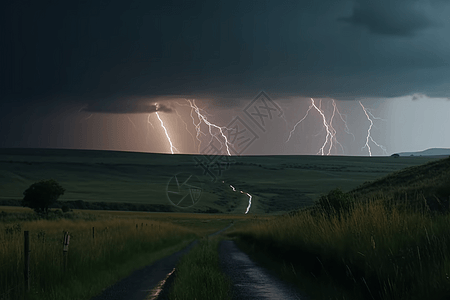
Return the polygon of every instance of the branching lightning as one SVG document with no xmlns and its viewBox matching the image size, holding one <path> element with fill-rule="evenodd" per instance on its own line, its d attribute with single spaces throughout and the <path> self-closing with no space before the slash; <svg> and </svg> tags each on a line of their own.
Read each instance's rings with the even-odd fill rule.
<svg viewBox="0 0 450 300">
<path fill-rule="evenodd" d="M 333 112 L 328 122 L 324 112 L 321 107 L 323 102 L 319 101 L 319 105 L 316 104 L 313 98 L 311 98 L 311 103 L 302 119 L 301 119 L 295 124 L 294 128 L 290 131 L 289 136 L 286 142 L 288 142 L 291 138 L 293 133 L 296 129 L 296 127 L 300 124 L 308 117 L 310 110 L 314 108 L 319 114 L 321 116 L 323 128 L 325 129 L 326 133 L 325 141 L 316 154 L 326 155 L 330 155 L 332 150 L 335 145 L 339 145 L 343 153 L 344 149 L 342 145 L 336 138 L 337 132 L 333 125 L 333 123 L 336 113 L 337 113 L 342 121 L 345 125 L 345 132 L 353 136 L 348 129 L 347 123 L 338 109 L 336 103 L 332 98 Z M 327 147 L 328 151 L 325 151 Z"/>
<path fill-rule="evenodd" d="M 369 156 L 373 156 L 372 155 L 371 149 L 369 143 L 369 139 L 377 146 L 382 149 L 384 154 L 387 154 L 387 151 L 385 147 L 379 144 L 372 138 L 371 134 L 371 130 L 373 126 L 373 121 L 369 115 L 370 114 L 373 118 L 373 115 L 369 112 L 367 110 L 359 100 L 359 103 L 363 110 L 366 116 L 370 123 L 369 127 L 367 131 L 366 142 L 364 146 L 361 149 L 367 148 L 369 153 Z M 376 118 L 379 119 L 381 118 Z"/>
<path fill-rule="evenodd" d="M 177 150 L 175 151 L 179 152 L 173 145 L 169 135 L 165 126 L 164 125 L 164 124 L 161 118 L 160 117 L 158 112 L 156 112 L 156 114 L 159 120 L 161 125 L 165 132 L 165 133 L 170 145 L 170 150 L 172 154 L 174 154 L 174 150 Z"/>
<path fill-rule="evenodd" d="M 332 145 L 334 134 L 332 133 L 336 131 L 331 127 L 326 120 L 326 118 L 322 110 L 316 106 L 313 98 L 311 98 L 312 103 L 313 107 L 317 110 L 322 117 L 323 123 L 324 128 L 325 126 L 326 132 L 326 136 L 324 144 L 322 146 L 317 153 L 318 154 L 324 155 L 324 149 L 330 139 L 330 145 L 329 149 L 328 154 L 329 155 L 332 148 L 333 144 Z M 334 116 L 334 112 L 330 123 L 331 124 Z"/>
<path fill-rule="evenodd" d="M 154 127 L 151 121 L 150 120 L 150 116 L 152 115 L 149 114 L 147 119 L 147 123 L 151 125 L 154 130 Z"/>
<path fill-rule="evenodd" d="M 334 99 L 333 100 L 333 106 L 335 107 L 336 111 L 340 117 L 340 118 L 344 124 L 345 127 L 344 130 L 346 133 L 353 136 L 353 141 L 355 141 L 355 137 L 353 133 L 351 133 L 348 127 L 348 125 L 346 119 L 347 119 L 346 115 L 342 114 L 338 109 Z M 345 120 L 344 121 L 343 115 L 345 116 Z"/>
<path fill-rule="evenodd" d="M 202 122 L 206 124 L 208 127 L 211 138 L 210 143 L 215 139 L 221 144 L 220 150 L 225 144 L 227 155 L 231 156 L 230 148 L 229 146 L 231 145 L 223 131 L 223 129 L 227 129 L 226 127 L 222 127 L 212 123 L 208 121 L 206 115 L 201 108 L 200 108 L 195 104 L 195 100 L 186 100 L 191 108 L 191 116 L 195 128 L 197 133 L 197 139 L 199 142 L 199 149 L 200 147 L 201 141 L 199 138 L 200 134 L 207 135 L 202 132 L 200 127 Z M 215 128 L 219 132 L 221 137 L 223 138 L 224 142 L 219 139 L 217 133 L 213 133 L 212 128 Z M 193 115 L 192 114 L 194 111 L 197 115 L 198 123 L 196 123 Z"/>
<path fill-rule="evenodd" d="M 135 129 L 136 130 L 138 130 L 136 126 L 129 116 L 127 116 L 128 119 L 131 123 Z"/>
<path fill-rule="evenodd" d="M 311 110 L 313 106 L 311 105 L 310 105 L 305 115 L 301 120 L 296 123 L 294 127 L 290 132 L 289 136 L 286 142 L 286 143 L 289 142 L 290 138 L 291 138 L 292 134 L 295 130 L 298 125 L 304 120 L 305 120 L 308 115 L 309 111 Z"/>
<path fill-rule="evenodd" d="M 191 136 L 193 140 L 194 144 L 195 147 L 195 139 L 192 133 L 189 131 L 187 123 L 183 120 L 181 116 L 177 110 L 175 110 L 176 113 L 179 119 L 185 124 L 185 128 Z"/>
</svg>

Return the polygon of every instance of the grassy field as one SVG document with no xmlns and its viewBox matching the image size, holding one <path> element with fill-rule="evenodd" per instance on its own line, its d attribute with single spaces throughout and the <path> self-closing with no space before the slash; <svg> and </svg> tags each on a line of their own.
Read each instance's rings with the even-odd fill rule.
<svg viewBox="0 0 450 300">
<path fill-rule="evenodd" d="M 53 178 L 67 190 L 61 201 L 75 200 L 125 203 L 143 203 L 168 207 L 179 212 L 167 213 L 98 211 L 76 210 L 64 214 L 58 210 L 51 213 L 50 220 L 39 220 L 30 209 L 15 207 L 0 207 L 0 299 L 20 299 L 23 295 L 14 288 L 23 285 L 23 230 L 30 230 L 32 245 L 32 299 L 85 299 L 133 270 L 179 249 L 189 241 L 206 235 L 225 227 L 231 220 L 235 222 L 233 237 L 237 238 L 241 246 L 263 262 L 271 261 L 270 267 L 319 299 L 450 299 L 450 215 L 450 159 L 442 160 L 430 157 L 331 157 L 309 156 L 267 156 L 233 157 L 228 169 L 213 182 L 193 158 L 206 159 L 200 156 L 69 150 L 0 149 L 0 190 L 2 199 L 21 199 L 23 191 L 37 180 Z M 167 183 L 173 175 L 181 172 L 195 174 L 203 183 L 202 199 L 191 209 L 183 210 L 170 205 L 166 195 Z M 72 233 L 67 272 L 62 266 L 62 231 L 68 231 Z M 187 266 L 206 253 L 210 262 L 215 243 L 203 244 L 186 261 Z M 336 194 L 348 201 L 345 207 L 331 192 L 338 186 L 346 193 Z M 249 215 L 244 215 L 249 198 L 238 190 L 253 194 L 252 205 Z M 111 262 L 123 262 L 117 269 Z M 173 287 L 187 285 L 180 280 Z M 97 234 L 92 239 L 92 226 Z M 207 210 L 221 213 L 206 214 Z M 230 183 L 239 191 L 233 192 Z M 197 270 L 200 279 L 203 271 Z"/>
<path fill-rule="evenodd" d="M 262 262 L 269 257 L 278 263 L 269 266 L 294 282 L 318 299 L 450 299 L 450 220 L 448 202 L 450 198 L 450 159 L 445 159 L 417 167 L 406 169 L 366 185 L 345 195 L 351 200 L 352 205 L 345 210 L 331 211 L 325 207 L 302 210 L 263 222 L 258 222 L 234 232 L 230 236 L 238 237 L 241 245 L 256 257 L 259 255 Z M 447 201 L 446 205 L 431 207 L 428 200 L 434 200 L 441 204 Z M 404 199 L 398 199 L 399 191 L 404 195 Z M 418 202 L 422 205 L 411 205 Z M 331 194 L 327 199 L 331 200 Z"/>
<path fill-rule="evenodd" d="M 157 205 L 170 210 L 178 210 L 167 200 L 166 191 L 169 180 L 178 173 L 190 173 L 196 175 L 203 184 L 203 193 L 199 202 L 192 208 L 179 212 L 198 212 L 211 211 L 236 214 L 245 212 L 249 198 L 244 194 L 236 193 L 228 186 L 230 184 L 253 195 L 251 214 L 280 213 L 311 205 L 322 194 L 336 187 L 341 187 L 344 191 L 348 191 L 362 184 L 407 167 L 419 165 L 437 159 L 426 157 L 362 157 L 280 156 L 252 156 L 232 157 L 228 168 L 219 176 L 217 169 L 211 168 L 211 174 L 203 174 L 204 170 L 194 159 L 205 161 L 205 156 L 157 154 L 107 151 L 80 150 L 22 149 L 0 149 L 0 199 L 22 199 L 24 190 L 33 183 L 43 179 L 55 179 L 67 190 L 60 200 L 64 201 L 81 200 L 91 202 L 122 202 Z M 211 175 L 217 176 L 215 183 Z"/>
<path fill-rule="evenodd" d="M 213 299 L 222 300 L 226 300 L 231 299 L 230 295 L 231 287 L 231 281 L 226 275 L 222 273 L 219 265 L 218 246 L 222 237 L 216 236 L 210 238 L 206 237 L 187 254 L 181 259 L 176 268 L 174 281 L 169 293 L 169 300 L 192 300 L 190 299 L 205 300 Z"/>
<path fill-rule="evenodd" d="M 203 214 L 121 212 L 93 211 L 77 211 L 65 214 L 54 220 L 44 220 L 24 221 L 24 215 L 33 215 L 30 209 L 14 207 L 0 207 L 6 220 L 0 221 L 0 299 L 24 299 L 25 295 L 23 290 L 24 282 L 23 272 L 24 264 L 23 231 L 29 230 L 31 250 L 30 255 L 31 293 L 26 295 L 27 299 L 89 299 L 104 288 L 138 268 L 150 264 L 154 261 L 181 249 L 194 239 L 201 238 L 225 227 L 232 221 L 242 225 L 251 221 L 251 217 L 242 215 L 235 216 L 229 215 L 224 216 Z M 64 268 L 62 239 L 65 231 L 71 234 L 66 266 Z M 94 226 L 94 236 L 92 231 Z"/>
</svg>

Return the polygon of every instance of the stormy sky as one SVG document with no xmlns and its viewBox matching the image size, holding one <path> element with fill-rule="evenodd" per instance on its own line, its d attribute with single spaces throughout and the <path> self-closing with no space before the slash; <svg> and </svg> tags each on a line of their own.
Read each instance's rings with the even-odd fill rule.
<svg viewBox="0 0 450 300">
<path fill-rule="evenodd" d="M 228 133 L 235 143 L 240 143 L 232 131 L 246 130 L 247 136 L 240 139 L 244 147 L 235 146 L 235 154 L 322 154 L 321 149 L 327 139 L 335 144 L 324 145 L 325 154 L 368 155 L 385 155 L 403 151 L 415 151 L 433 147 L 450 147 L 450 14 L 450 0 L 382 0 L 234 1 L 77 1 L 69 4 L 63 1 L 24 1 L 7 1 L 1 8 L 1 54 L 0 147 L 35 147 L 101 149 L 171 153 L 169 136 L 177 153 L 199 153 L 211 142 L 207 123 L 234 128 Z M 208 117 L 203 121 L 192 107 L 194 103 L 204 110 L 197 111 Z M 308 111 L 308 116 L 291 132 Z M 214 134 L 219 134 L 217 128 L 212 128 Z"/>
</svg>

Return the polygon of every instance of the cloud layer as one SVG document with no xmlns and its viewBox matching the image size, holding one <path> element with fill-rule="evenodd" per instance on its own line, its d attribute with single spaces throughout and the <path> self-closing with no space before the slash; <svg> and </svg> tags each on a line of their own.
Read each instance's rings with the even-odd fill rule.
<svg viewBox="0 0 450 300">
<path fill-rule="evenodd" d="M 123 101 L 119 102 L 117 101 L 113 103 L 92 103 L 81 109 L 80 111 L 94 113 L 122 114 L 140 114 L 144 113 L 148 114 L 158 112 L 172 113 L 173 109 L 172 108 L 163 104 L 158 103 L 154 104 L 142 103 L 135 103 L 128 101 Z"/>
<path fill-rule="evenodd" d="M 390 1 L 383 0 L 379 1 L 357 0 L 354 4 L 353 10 L 351 16 L 338 18 L 338 20 L 344 21 L 357 26 L 362 26 L 367 28 L 372 33 L 384 35 L 399 36 L 406 36 L 410 37 L 415 35 L 421 30 L 430 27 L 433 23 L 420 8 L 421 1 L 402 0 Z"/>
<path fill-rule="evenodd" d="M 341 1 L 321 0 L 244 2 L 236 0 L 222 1 L 172 1 L 165 3 L 134 1 L 123 2 L 113 0 L 104 5 L 97 1 L 68 7 L 65 3 L 47 7 L 26 0 L 22 5 L 11 5 L 2 11 L 2 48 L 5 59 L 1 71 L 1 92 L 5 101 L 35 102 L 50 98 L 75 99 L 81 104 L 89 103 L 88 110 L 114 113 L 118 111 L 147 112 L 155 108 L 142 105 L 128 107 L 116 106 L 114 96 L 119 95 L 130 96 L 139 95 L 150 98 L 177 95 L 194 98 L 199 97 L 225 103 L 252 97 L 262 90 L 273 94 L 312 97 L 330 97 L 349 100 L 367 97 L 394 97 L 416 93 L 422 93 L 432 97 L 450 97 L 450 18 L 450 2 L 441 0 Z M 110 95 L 107 100 L 97 95 Z"/>
</svg>

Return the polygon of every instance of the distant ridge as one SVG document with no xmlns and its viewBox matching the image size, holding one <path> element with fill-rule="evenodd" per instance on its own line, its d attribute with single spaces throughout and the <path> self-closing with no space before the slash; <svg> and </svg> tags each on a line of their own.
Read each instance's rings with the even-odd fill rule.
<svg viewBox="0 0 450 300">
<path fill-rule="evenodd" d="M 450 148 L 431 148 L 423 151 L 415 152 L 406 152 L 396 153 L 392 155 L 398 154 L 400 156 L 450 156 Z"/>
</svg>

